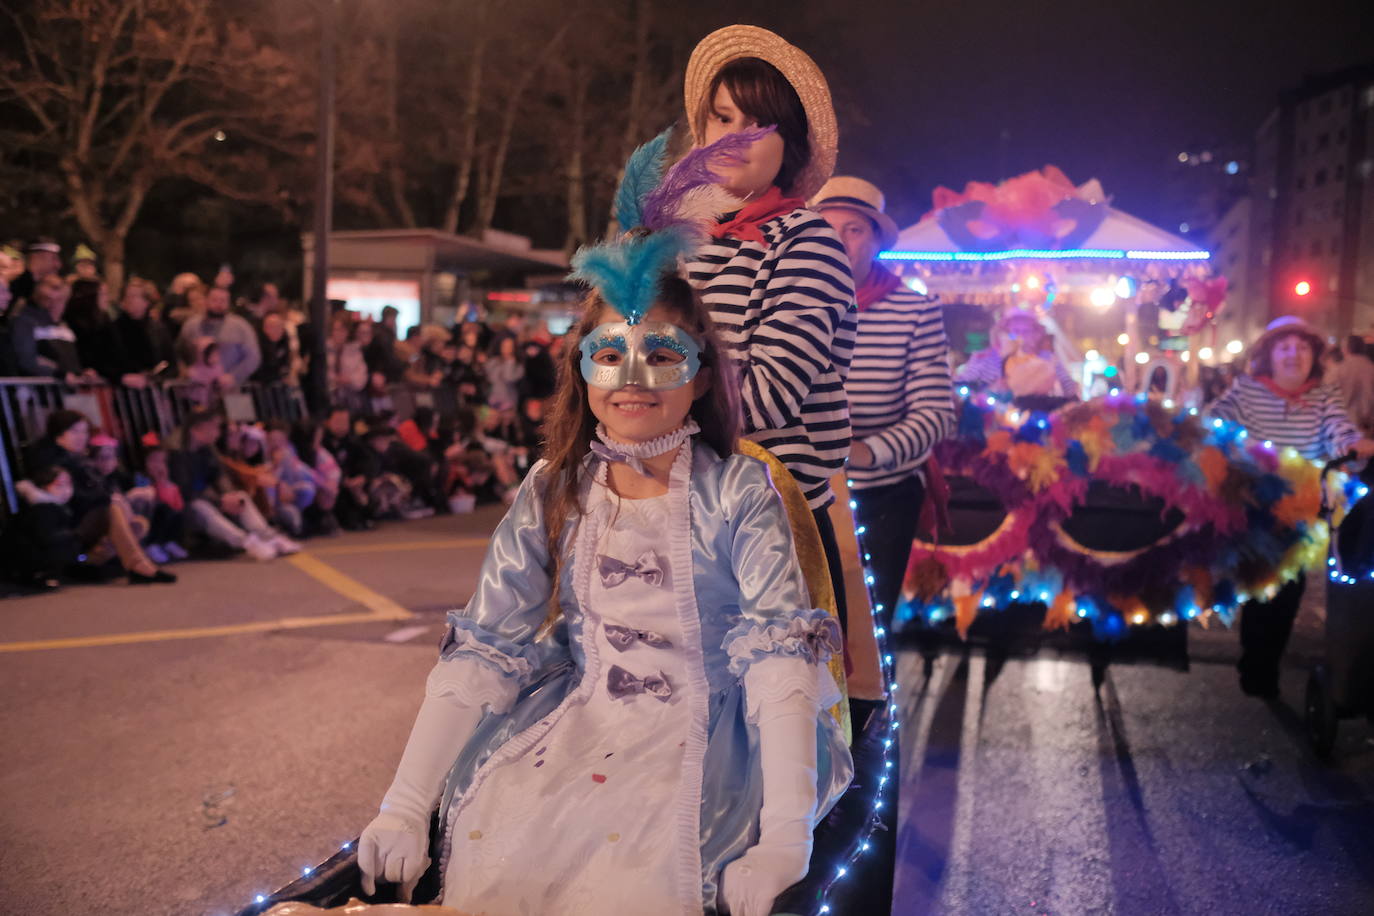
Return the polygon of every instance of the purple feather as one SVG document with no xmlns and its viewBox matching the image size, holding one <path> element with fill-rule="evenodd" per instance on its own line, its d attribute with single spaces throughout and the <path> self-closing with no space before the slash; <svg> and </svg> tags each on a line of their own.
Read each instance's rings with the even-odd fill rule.
<svg viewBox="0 0 1374 916">
<path fill-rule="evenodd" d="M 697 188 L 718 183 L 721 177 L 714 169 L 742 161 L 750 146 L 776 130 L 774 126 L 747 129 L 728 134 L 708 146 L 694 148 L 668 170 L 657 187 L 645 196 L 642 203 L 643 226 L 655 231 L 688 225 L 690 221 L 677 216 L 678 207 L 686 195 Z"/>
</svg>

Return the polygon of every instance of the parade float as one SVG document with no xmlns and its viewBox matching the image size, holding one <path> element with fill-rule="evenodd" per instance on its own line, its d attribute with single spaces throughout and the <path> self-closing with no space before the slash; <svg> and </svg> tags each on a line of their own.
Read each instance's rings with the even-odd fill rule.
<svg viewBox="0 0 1374 916">
<path fill-rule="evenodd" d="M 944 302 L 978 306 L 991 313 L 1012 308 L 1032 310 L 1056 335 L 1060 357 L 1083 383 L 1085 394 L 1118 386 L 1137 391 L 1163 371 L 1171 393 L 1181 389 L 1192 365 L 1232 356 L 1215 338 L 1215 320 L 1225 303 L 1226 278 L 1214 275 L 1207 251 L 1111 206 L 1098 180 L 1075 186 L 1059 169 L 1049 166 L 996 184 L 971 182 L 960 192 L 938 187 L 933 196 L 933 211 L 901 232 L 893 248 L 879 257 L 909 285 L 939 295 Z"/>
<path fill-rule="evenodd" d="M 1056 333 L 1060 359 L 1074 367 L 1085 401 L 1014 397 L 1004 386 L 957 386 L 955 435 L 934 449 L 931 489 L 946 509 L 918 537 L 909 564 L 898 620 L 919 634 L 951 629 L 964 639 L 995 609 L 1040 622 L 1047 631 L 1073 631 L 1102 646 L 1147 632 L 1168 634 L 1174 662 L 1186 666 L 1186 623 L 1229 622 L 1246 600 L 1267 596 L 1325 556 L 1329 526 L 1322 516 L 1321 465 L 1249 436 L 1241 427 L 1204 417 L 1195 401 L 1181 397 L 1190 363 L 1215 348 L 1208 337 L 1225 299 L 1226 279 L 1211 274 L 1207 252 L 1110 206 L 1096 180 L 1077 187 L 1053 167 L 993 185 L 972 183 L 961 193 L 939 189 L 933 212 L 902 233 L 893 249 L 880 256 L 913 287 L 989 310 L 1028 309 Z"/>
</svg>

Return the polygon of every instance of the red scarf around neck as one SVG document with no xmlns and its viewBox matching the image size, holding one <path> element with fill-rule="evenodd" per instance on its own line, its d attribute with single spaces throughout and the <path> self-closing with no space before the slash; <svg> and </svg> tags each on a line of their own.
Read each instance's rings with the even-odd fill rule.
<svg viewBox="0 0 1374 916">
<path fill-rule="evenodd" d="M 784 197 L 777 186 L 771 186 L 762 196 L 749 202 L 736 213 L 723 220 L 711 229 L 711 235 L 716 238 L 731 236 L 746 241 L 765 242 L 759 226 L 771 219 L 806 205 L 802 198 Z"/>
<path fill-rule="evenodd" d="M 878 264 L 873 264 L 862 285 L 855 290 L 855 294 L 858 310 L 863 311 L 873 304 L 883 300 L 895 289 L 901 285 L 900 278 Z"/>
<path fill-rule="evenodd" d="M 1300 407 L 1307 406 L 1306 395 L 1319 386 L 1321 379 L 1311 379 L 1299 388 L 1295 390 L 1286 389 L 1278 385 L 1270 376 L 1260 375 L 1255 378 L 1272 393 L 1284 400 L 1294 407 Z"/>
</svg>

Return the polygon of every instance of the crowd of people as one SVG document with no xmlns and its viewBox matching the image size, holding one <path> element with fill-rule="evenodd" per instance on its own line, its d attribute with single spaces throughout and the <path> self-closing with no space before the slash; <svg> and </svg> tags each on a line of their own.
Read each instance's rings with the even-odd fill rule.
<svg viewBox="0 0 1374 916">
<path fill-rule="evenodd" d="M 22 585 L 53 590 L 65 580 L 98 581 L 119 572 L 135 583 L 171 583 L 177 577 L 163 567 L 195 552 L 212 555 L 244 553 L 260 561 L 300 550 L 299 538 L 370 528 L 381 519 L 421 517 L 507 501 L 540 454 L 544 404 L 554 388 L 555 361 L 563 345 L 542 322 L 529 325 L 517 315 L 497 326 L 471 321 L 448 330 L 427 324 L 400 335 L 395 308 L 384 309 L 379 320 L 345 309 L 333 314 L 324 353 L 331 403 L 321 421 L 247 423 L 228 420 L 220 408 L 223 396 L 249 383 L 296 384 L 315 357 L 303 313 L 286 305 L 270 282 L 234 301 L 232 271 L 224 266 L 209 284 L 190 274 L 178 275 L 163 294 L 150 282 L 131 276 L 115 294 L 96 272 L 88 249 L 79 249 L 70 274 L 63 274 L 60 248 L 44 238 L 29 245 L 24 257 L 11 248 L 0 254 L 0 374 L 55 379 L 75 388 L 108 383 L 136 389 L 170 381 L 180 384 L 191 410 L 173 433 L 124 443 L 74 409 L 49 412 L 42 436 L 22 448 L 18 504 L 5 526 L 8 577 Z M 401 391 L 421 405 L 397 411 Z M 439 388 L 445 390 L 444 412 L 431 405 Z"/>
</svg>

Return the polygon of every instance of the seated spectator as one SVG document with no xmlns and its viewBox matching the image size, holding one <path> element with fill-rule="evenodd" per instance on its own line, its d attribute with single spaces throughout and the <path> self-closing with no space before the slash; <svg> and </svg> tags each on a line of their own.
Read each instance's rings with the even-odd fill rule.
<svg viewBox="0 0 1374 916">
<path fill-rule="evenodd" d="M 185 499 L 170 475 L 167 449 L 155 444 L 145 452 L 143 471 L 134 476 L 134 487 L 125 494 L 137 511 L 149 520 L 149 530 L 145 540 L 150 557 L 158 551 L 167 556 L 169 561 L 184 560 L 189 556 L 183 544 L 185 533 Z"/>
<path fill-rule="evenodd" d="M 189 415 L 176 448 L 169 455 L 170 478 L 177 483 L 187 507 L 189 523 L 192 529 L 234 549 L 247 551 L 255 560 L 266 561 L 279 555 L 299 552 L 301 546 L 270 526 L 249 495 L 230 478 L 216 444 L 220 437 L 221 420 L 216 412 L 200 409 Z"/>
<path fill-rule="evenodd" d="M 16 516 L 7 523 L 3 536 L 3 556 L 9 577 L 23 586 L 49 590 L 59 588 L 63 578 L 72 574 L 83 557 L 68 504 L 73 494 L 73 484 L 69 472 L 55 465 L 47 465 L 36 470 L 29 479 L 19 481 L 15 487 L 23 502 Z"/>
<path fill-rule="evenodd" d="M 424 452 L 433 454 L 434 446 L 438 434 L 439 418 L 434 408 L 421 406 L 416 408 L 411 418 L 399 424 L 396 429 L 399 440 L 409 448 L 417 452 Z"/>
<path fill-rule="evenodd" d="M 370 484 L 367 473 L 370 468 L 362 453 L 363 447 L 355 433 L 353 416 L 346 407 L 336 405 L 329 413 L 320 439 L 321 447 L 331 455 L 340 469 L 342 477 L 336 514 L 342 526 L 348 530 L 359 530 L 371 528 L 373 515 L 369 496 Z"/>
<path fill-rule="evenodd" d="M 82 414 L 69 410 L 56 410 L 49 416 L 45 436 L 30 449 L 25 466 L 37 468 L 56 466 L 68 472 L 72 482 L 73 492 L 69 505 L 76 533 L 83 550 L 88 552 L 107 539 L 122 568 L 131 584 L 168 583 L 176 581 L 175 576 L 160 569 L 141 548 L 139 534 L 135 531 L 132 511 L 124 499 L 112 499 L 99 475 L 85 456 L 90 437 L 90 424 Z"/>
<path fill-rule="evenodd" d="M 202 337 L 212 338 L 217 345 L 223 373 L 232 376 L 235 384 L 244 384 L 260 366 L 261 358 L 256 331 L 244 318 L 230 312 L 230 295 L 228 289 L 216 286 L 205 295 L 205 314 L 189 317 L 183 325 L 179 337 L 179 345 L 188 359 L 195 354 L 195 343 Z"/>
<path fill-rule="evenodd" d="M 323 445 L 324 428 L 307 419 L 297 422 L 291 429 L 290 442 L 298 458 L 310 476 L 315 492 L 314 502 L 304 512 L 306 533 L 329 535 L 336 534 L 342 521 L 340 516 L 347 513 L 351 521 L 356 519 L 356 507 L 342 505 L 342 470 L 332 455 Z"/>
<path fill-rule="evenodd" d="M 81 365 L 76 343 L 76 335 L 63 319 L 70 292 L 68 284 L 59 275 L 53 274 L 41 279 L 34 291 L 34 301 L 20 310 L 11 322 L 12 342 L 20 375 L 57 378 L 71 385 L 99 381 L 97 372 Z"/>
<path fill-rule="evenodd" d="M 394 446 L 405 447 L 397 441 L 395 430 L 387 423 L 375 420 L 369 423 L 361 440 L 362 447 L 355 453 L 353 468 L 345 468 L 345 474 L 362 476 L 366 480 L 369 510 L 373 519 L 394 518 L 416 518 L 431 514 L 434 510 L 414 512 L 412 500 L 414 489 L 411 482 L 396 469 Z"/>
<path fill-rule="evenodd" d="M 111 381 L 116 380 L 128 387 L 143 388 L 151 378 L 168 377 L 175 373 L 176 363 L 172 342 L 161 322 L 151 315 L 149 293 L 155 290 L 145 281 L 135 277 L 128 280 L 120 300 L 120 311 L 112 323 L 109 336 Z"/>
<path fill-rule="evenodd" d="M 306 514 L 316 500 L 315 474 L 298 456 L 290 441 L 287 424 L 279 419 L 266 423 L 266 466 L 271 475 L 272 485 L 267 491 L 273 521 L 285 528 L 296 538 L 306 533 Z"/>
<path fill-rule="evenodd" d="M 263 315 L 258 327 L 259 346 L 262 362 L 252 377 L 252 381 L 263 384 L 273 384 L 293 382 L 293 358 L 291 344 L 285 317 L 274 310 Z"/>
</svg>

